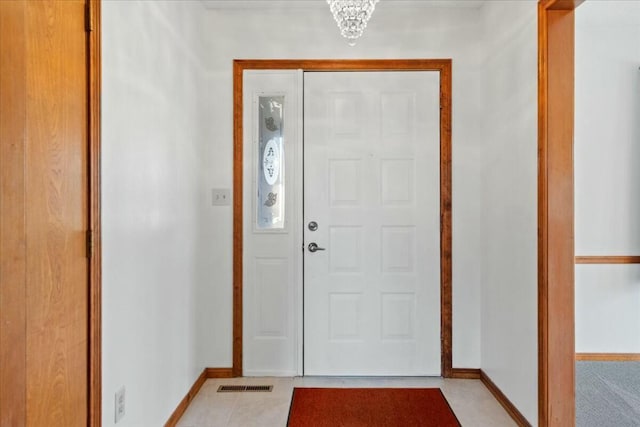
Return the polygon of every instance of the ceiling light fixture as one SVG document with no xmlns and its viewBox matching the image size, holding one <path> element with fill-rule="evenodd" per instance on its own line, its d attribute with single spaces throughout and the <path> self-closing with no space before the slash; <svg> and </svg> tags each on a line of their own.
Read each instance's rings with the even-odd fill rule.
<svg viewBox="0 0 640 427">
<path fill-rule="evenodd" d="M 327 0 L 334 18 L 340 30 L 342 36 L 348 39 L 350 46 L 354 46 L 357 40 L 363 33 L 371 16 L 375 10 L 375 6 L 379 0 Z"/>
</svg>

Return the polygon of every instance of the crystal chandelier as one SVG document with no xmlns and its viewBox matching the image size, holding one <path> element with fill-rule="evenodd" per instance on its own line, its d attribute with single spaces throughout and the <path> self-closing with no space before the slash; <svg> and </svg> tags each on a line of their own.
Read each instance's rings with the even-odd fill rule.
<svg viewBox="0 0 640 427">
<path fill-rule="evenodd" d="M 375 9 L 375 6 L 379 0 L 327 0 L 334 18 L 341 32 L 342 36 L 348 39 L 350 46 L 354 46 L 357 40 L 363 33 L 369 20 Z"/>
</svg>

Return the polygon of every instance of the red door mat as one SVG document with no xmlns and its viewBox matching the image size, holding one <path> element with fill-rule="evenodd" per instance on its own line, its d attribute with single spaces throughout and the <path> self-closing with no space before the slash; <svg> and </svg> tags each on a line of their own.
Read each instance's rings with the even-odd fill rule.
<svg viewBox="0 0 640 427">
<path fill-rule="evenodd" d="M 440 389 L 408 388 L 294 388 L 287 427 L 386 427 L 399 426 L 408 427 L 413 426 L 430 427 L 461 427 Z"/>
</svg>

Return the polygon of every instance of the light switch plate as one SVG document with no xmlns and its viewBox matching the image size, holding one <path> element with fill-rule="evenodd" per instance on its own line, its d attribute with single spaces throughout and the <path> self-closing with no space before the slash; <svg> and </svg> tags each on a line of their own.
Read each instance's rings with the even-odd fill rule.
<svg viewBox="0 0 640 427">
<path fill-rule="evenodd" d="M 212 206 L 229 206 L 231 203 L 231 196 L 230 189 L 225 189 L 214 188 L 212 191 Z"/>
</svg>

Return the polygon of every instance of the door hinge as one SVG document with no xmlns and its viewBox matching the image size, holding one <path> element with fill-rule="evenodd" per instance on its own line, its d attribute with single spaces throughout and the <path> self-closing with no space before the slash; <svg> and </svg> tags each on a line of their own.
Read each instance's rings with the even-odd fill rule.
<svg viewBox="0 0 640 427">
<path fill-rule="evenodd" d="M 94 238 L 93 231 L 91 230 L 87 230 L 86 235 L 86 254 L 87 258 L 91 259 L 93 257 L 94 249 Z"/>
<path fill-rule="evenodd" d="M 90 0 L 88 0 L 86 4 L 85 5 L 85 32 L 89 32 L 93 31 L 92 19 L 91 14 L 91 8 L 90 4 L 91 4 Z"/>
</svg>

